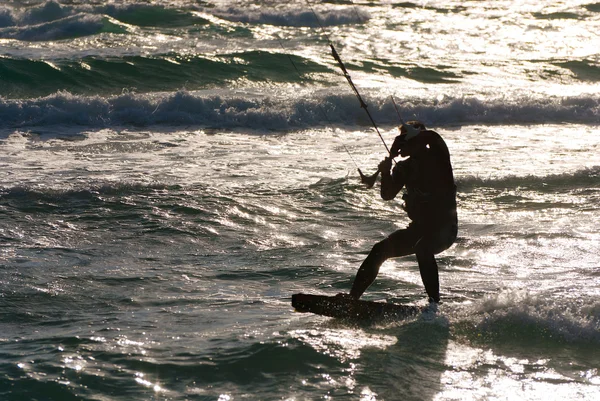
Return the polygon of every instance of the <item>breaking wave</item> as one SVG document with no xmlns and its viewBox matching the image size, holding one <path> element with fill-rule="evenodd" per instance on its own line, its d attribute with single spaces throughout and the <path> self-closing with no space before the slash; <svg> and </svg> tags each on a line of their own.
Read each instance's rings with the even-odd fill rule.
<svg viewBox="0 0 600 401">
<path fill-rule="evenodd" d="M 332 10 L 325 10 L 315 11 L 315 15 L 311 10 L 303 9 L 275 9 L 271 10 L 259 9 L 249 10 L 230 7 L 225 9 L 209 10 L 212 14 L 220 18 L 233 22 L 237 22 L 253 24 L 263 24 L 280 26 L 301 27 L 311 27 L 316 28 L 321 26 L 333 26 L 363 23 L 370 19 L 369 13 L 363 10 L 354 7 Z"/>
<path fill-rule="evenodd" d="M 198 128 L 238 128 L 273 130 L 292 130 L 329 125 L 370 125 L 366 115 L 359 110 L 356 99 L 352 94 L 336 95 L 329 93 L 246 95 L 241 91 L 213 91 L 191 92 L 183 90 L 173 93 L 137 94 L 129 93 L 108 97 L 75 95 L 68 92 L 58 92 L 49 96 L 31 99 L 0 99 L 0 118 L 7 129 L 66 124 L 94 127 L 170 125 L 192 125 Z M 474 97 L 446 97 L 442 100 L 417 98 L 405 98 L 399 104 L 401 115 L 414 116 L 430 125 L 436 126 L 468 124 L 536 124 L 555 123 L 600 124 L 600 95 L 584 95 L 570 97 L 551 97 L 536 99 L 525 97 L 510 99 L 485 99 Z M 381 125 L 393 125 L 397 123 L 397 116 L 390 98 L 384 96 L 367 98 L 372 116 Z"/>
<path fill-rule="evenodd" d="M 545 176 L 508 176 L 500 178 L 483 178 L 474 176 L 464 177 L 457 181 L 461 191 L 468 191 L 478 187 L 501 189 L 512 189 L 516 188 L 536 190 L 542 192 L 550 192 L 554 191 L 558 188 L 566 189 L 571 188 L 600 188 L 600 166 L 580 169 L 575 171 L 561 174 L 552 174 Z"/>
<path fill-rule="evenodd" d="M 523 291 L 503 291 L 495 295 L 490 296 L 468 313 L 473 316 L 465 319 L 471 320 L 473 324 L 471 336 L 475 335 L 484 341 L 511 340 L 524 341 L 536 343 L 540 341 L 555 343 L 579 343 L 596 344 L 600 343 L 600 304 L 594 301 L 573 303 L 550 299 Z"/>
</svg>

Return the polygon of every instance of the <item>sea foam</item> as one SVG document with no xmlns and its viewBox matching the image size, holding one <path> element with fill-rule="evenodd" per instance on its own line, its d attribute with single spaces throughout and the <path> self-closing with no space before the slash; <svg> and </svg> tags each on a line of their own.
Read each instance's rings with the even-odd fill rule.
<svg viewBox="0 0 600 401">
<path fill-rule="evenodd" d="M 533 340 L 541 338 L 546 340 L 563 341 L 571 343 L 578 342 L 600 344 L 600 303 L 594 300 L 580 300 L 576 302 L 567 299 L 563 300 L 556 299 L 522 290 L 506 290 L 486 298 L 474 308 L 473 314 L 479 320 L 476 324 L 476 330 L 486 336 Z"/>
<path fill-rule="evenodd" d="M 215 16 L 228 21 L 255 24 L 264 24 L 280 26 L 301 27 L 337 26 L 342 25 L 363 23 L 370 19 L 369 13 L 357 8 L 349 7 L 338 9 L 321 10 L 313 12 L 305 7 L 302 9 L 269 9 L 259 8 L 253 9 L 228 7 L 221 9 L 210 9 L 206 10 Z"/>
<path fill-rule="evenodd" d="M 293 130 L 332 125 L 344 126 L 349 125 L 369 126 L 370 122 L 352 94 L 337 95 L 330 92 L 304 94 L 256 95 L 244 95 L 243 91 L 193 92 L 183 90 L 170 93 L 139 94 L 131 92 L 109 97 L 76 95 L 61 91 L 45 97 L 29 99 L 0 99 L 0 118 L 7 129 L 66 124 L 94 127 L 108 127 L 128 125 L 145 127 L 155 125 L 186 126 L 222 129 L 242 128 L 264 130 Z M 447 97 L 442 101 L 416 97 L 404 99 L 398 102 L 402 116 L 417 118 L 432 126 L 488 124 L 550 124 L 555 123 L 600 124 L 600 95 L 582 95 L 571 97 L 557 97 L 531 101 L 528 97 L 516 98 L 509 101 L 471 97 Z M 388 96 L 365 96 L 371 113 L 378 124 L 392 126 L 397 124 L 397 115 Z"/>
</svg>

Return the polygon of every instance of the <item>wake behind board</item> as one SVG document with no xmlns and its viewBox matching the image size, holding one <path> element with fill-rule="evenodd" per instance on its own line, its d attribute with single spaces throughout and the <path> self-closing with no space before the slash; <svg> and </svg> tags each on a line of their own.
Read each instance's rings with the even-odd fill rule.
<svg viewBox="0 0 600 401">
<path fill-rule="evenodd" d="M 348 299 L 342 297 L 318 295 L 298 293 L 292 295 L 292 306 L 299 312 L 308 312 L 320 315 L 336 318 L 362 321 L 375 320 L 404 319 L 419 314 L 423 309 L 417 306 L 411 305 L 403 305 L 390 303 Z"/>
</svg>

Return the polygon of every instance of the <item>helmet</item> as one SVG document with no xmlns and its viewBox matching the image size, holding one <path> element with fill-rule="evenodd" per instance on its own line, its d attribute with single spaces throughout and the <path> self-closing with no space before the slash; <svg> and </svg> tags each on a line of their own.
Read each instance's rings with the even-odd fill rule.
<svg viewBox="0 0 600 401">
<path fill-rule="evenodd" d="M 418 121 L 408 121 L 410 122 L 403 123 L 400 127 L 401 134 L 395 138 L 394 142 L 391 149 L 390 154 L 394 157 L 399 154 L 403 146 L 413 139 L 418 136 L 420 132 L 424 131 L 426 128 L 422 122 Z"/>
<path fill-rule="evenodd" d="M 420 132 L 426 129 L 425 125 L 419 121 L 409 121 L 402 124 L 400 128 L 401 134 L 400 136 L 404 136 L 404 141 L 408 141 L 412 139 L 417 136 Z"/>
</svg>

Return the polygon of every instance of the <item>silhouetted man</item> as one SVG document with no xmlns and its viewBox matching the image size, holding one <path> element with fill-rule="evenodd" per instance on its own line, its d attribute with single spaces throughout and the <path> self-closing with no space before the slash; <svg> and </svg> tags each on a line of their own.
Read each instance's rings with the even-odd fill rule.
<svg viewBox="0 0 600 401">
<path fill-rule="evenodd" d="M 392 200 L 404 188 L 404 209 L 412 221 L 407 228 L 398 230 L 373 246 L 372 250 L 359 268 L 350 293 L 351 298 L 359 299 L 364 292 L 374 281 L 383 262 L 390 258 L 416 254 L 422 280 L 430 302 L 440 302 L 438 267 L 434 256 L 450 247 L 456 239 L 458 230 L 456 204 L 456 191 L 449 151 L 442 137 L 434 131 L 428 130 L 418 120 L 401 125 L 401 134 L 395 138 L 389 155 L 378 165 L 381 173 L 381 197 L 385 200 Z M 399 155 L 408 158 L 398 162 L 392 170 L 392 159 Z"/>
</svg>

